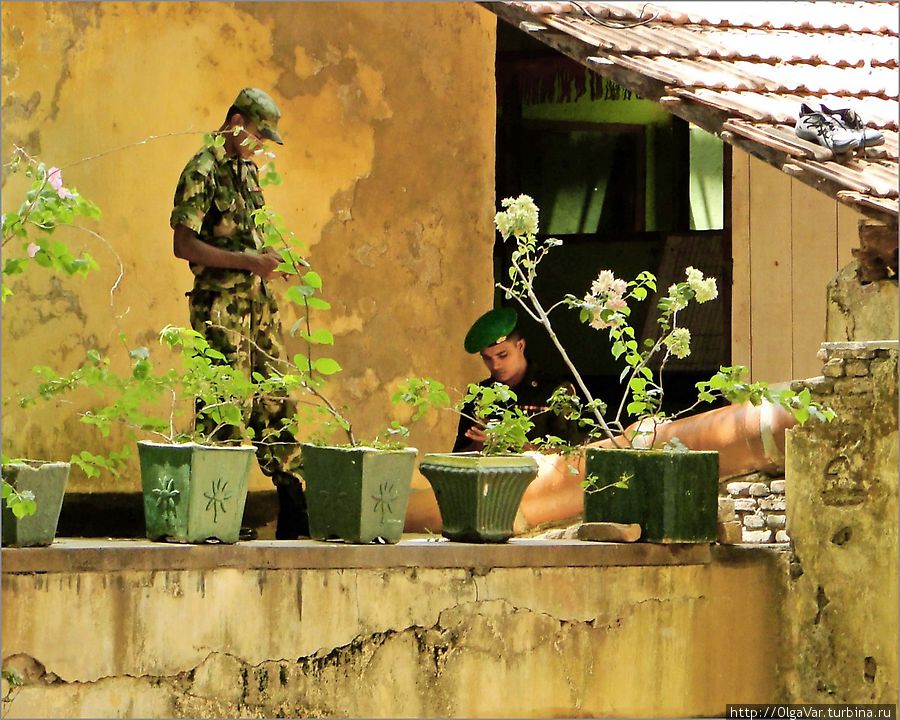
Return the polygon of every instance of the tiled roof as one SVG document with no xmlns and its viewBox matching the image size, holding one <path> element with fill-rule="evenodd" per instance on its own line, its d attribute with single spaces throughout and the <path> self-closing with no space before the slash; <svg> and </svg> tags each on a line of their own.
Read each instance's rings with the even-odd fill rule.
<svg viewBox="0 0 900 720">
<path fill-rule="evenodd" d="M 898 2 L 615 2 L 513 2 L 483 2 L 485 8 L 586 66 L 646 98 L 659 101 L 672 112 L 870 216 L 895 223 L 898 215 L 898 97 L 900 86 L 898 60 Z M 836 156 L 825 147 L 797 138 L 794 128 L 802 102 L 853 109 L 869 127 L 883 132 L 885 144 Z"/>
</svg>

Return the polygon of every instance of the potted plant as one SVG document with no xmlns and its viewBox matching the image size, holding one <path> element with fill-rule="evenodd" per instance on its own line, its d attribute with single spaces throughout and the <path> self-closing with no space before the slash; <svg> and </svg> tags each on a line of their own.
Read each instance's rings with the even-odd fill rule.
<svg viewBox="0 0 900 720">
<path fill-rule="evenodd" d="M 308 355 L 295 356 L 294 365 L 301 374 L 303 387 L 317 400 L 313 409 L 317 419 L 295 417 L 290 428 L 297 434 L 303 425 L 317 427 L 309 441 L 301 443 L 301 460 L 299 470 L 304 480 L 310 526 L 310 537 L 320 541 L 337 540 L 359 544 L 378 542 L 395 544 L 402 536 L 418 449 L 405 445 L 410 429 L 395 420 L 387 429 L 369 441 L 361 441 L 355 434 L 346 408 L 338 408 L 326 395 L 326 377 L 342 370 L 335 361 L 325 358 L 312 358 L 314 347 L 333 342 L 329 332 L 320 330 L 313 334 L 307 325 L 306 331 L 299 333 L 307 344 Z M 443 391 L 442 386 L 432 381 L 418 379 L 406 381 L 413 383 L 433 383 L 430 387 L 437 398 Z M 346 441 L 337 443 L 331 439 L 335 432 L 342 433 Z M 309 300 L 318 298 L 306 297 L 305 323 L 309 318 Z M 423 416 L 423 411 L 412 414 L 412 422 Z"/>
<path fill-rule="evenodd" d="M 2 299 L 3 304 L 14 294 L 6 280 L 23 273 L 35 266 L 67 275 L 84 275 L 98 266 L 86 251 L 73 255 L 68 245 L 54 232 L 58 227 L 72 223 L 77 217 L 99 218 L 99 209 L 75 190 L 64 186 L 61 171 L 38 161 L 21 148 L 16 148 L 12 158 L 3 168 L 10 174 L 23 173 L 30 183 L 19 208 L 2 214 L 2 245 L 4 249 Z M 45 461 L 12 455 L 4 448 L 2 460 L 2 545 L 18 547 L 50 545 L 54 539 L 72 461 L 81 464 L 81 456 L 77 455 L 69 461 Z"/>
<path fill-rule="evenodd" d="M 692 302 L 704 303 L 718 296 L 714 279 L 689 266 L 685 280 L 671 285 L 665 294 L 657 293 L 656 277 L 645 271 L 628 283 L 603 269 L 584 296 L 568 295 L 546 309 L 533 288 L 541 260 L 562 241 L 553 238 L 537 239 L 539 210 L 528 195 L 504 199 L 494 222 L 504 241 L 514 238 L 509 283 L 497 285 L 546 331 L 577 384 L 578 394 L 557 393 L 550 406 L 576 419 L 587 432 L 584 489 L 584 520 L 641 524 L 643 541 L 713 542 L 716 536 L 718 453 L 693 450 L 677 438 L 671 438 L 662 448 L 657 441 L 660 429 L 676 417 L 690 413 L 702 403 L 723 397 L 734 403 L 778 403 L 802 423 L 811 417 L 827 421 L 833 418 L 833 412 L 812 401 L 809 392 L 774 391 L 764 383 L 748 383 L 742 380 L 745 367 L 722 367 L 709 381 L 698 383 L 696 404 L 669 416 L 661 410 L 664 394 L 661 379 L 669 359 L 686 357 L 690 352 L 690 331 L 679 324 L 679 313 Z M 612 357 L 625 362 L 620 378 L 624 391 L 614 415 L 591 392 L 554 330 L 549 315 L 562 306 L 578 311 L 581 321 L 610 336 Z M 640 339 L 628 321 L 631 312 L 630 303 L 646 301 L 652 294 L 656 295 L 658 336 Z"/>
<path fill-rule="evenodd" d="M 465 408 L 472 408 L 472 420 L 484 428 L 485 440 L 483 450 L 476 452 L 428 453 L 422 459 L 418 468 L 433 488 L 442 521 L 442 535 L 450 540 L 462 542 L 505 543 L 513 534 L 513 523 L 524 492 L 537 474 L 538 466 L 534 458 L 526 454 L 524 450 L 561 442 L 558 438 L 544 438 L 537 443 L 528 440 L 528 434 L 534 425 L 531 414 L 514 405 L 516 394 L 503 384 L 482 385 L 468 384 L 467 393 L 452 409 L 462 415 Z M 421 414 L 432 408 L 448 408 L 450 399 L 442 386 L 430 380 L 406 382 L 394 396 L 394 400 L 408 404 Z"/>
<path fill-rule="evenodd" d="M 121 375 L 113 370 L 111 360 L 92 349 L 82 365 L 64 376 L 47 367 L 33 368 L 43 380 L 37 391 L 41 399 L 57 398 L 78 388 L 89 388 L 99 396 L 94 408 L 81 414 L 81 421 L 96 427 L 106 437 L 115 424 L 129 428 L 138 445 L 147 538 L 194 544 L 211 540 L 232 544 L 238 540 L 251 464 L 255 453 L 242 410 L 255 395 L 282 391 L 287 385 L 280 380 L 250 379 L 221 362 L 222 356 L 195 330 L 167 325 L 160 333 L 160 344 L 177 354 L 181 366 L 157 372 L 146 347 L 128 349 L 130 372 Z M 129 453 L 125 449 L 105 455 L 84 453 L 86 461 L 117 474 Z M 186 406 L 191 408 L 187 421 L 181 419 Z M 224 430 L 229 439 L 221 439 Z"/>
</svg>

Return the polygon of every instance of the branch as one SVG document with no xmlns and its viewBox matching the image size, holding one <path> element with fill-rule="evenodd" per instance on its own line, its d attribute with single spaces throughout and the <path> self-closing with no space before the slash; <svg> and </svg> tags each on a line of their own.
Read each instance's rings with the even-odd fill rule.
<svg viewBox="0 0 900 720">
<path fill-rule="evenodd" d="M 74 224 L 70 226 L 82 231 L 90 235 L 105 245 L 108 250 L 112 253 L 118 265 L 118 275 L 109 292 L 110 298 L 110 306 L 114 308 L 114 293 L 118 288 L 124 276 L 124 265 L 120 257 L 108 240 L 96 232 L 88 228 Z"/>
<path fill-rule="evenodd" d="M 330 400 L 310 385 L 301 377 L 300 384 L 309 392 L 322 402 L 333 416 L 347 425 L 345 431 L 351 444 L 357 446 L 357 441 L 352 431 L 352 425 L 349 420 L 342 414 L 337 409 Z M 290 363 L 283 359 L 272 356 L 251 339 L 232 329 L 212 323 L 206 323 L 210 327 L 237 334 L 253 346 L 259 352 L 269 359 L 280 364 L 289 370 L 297 369 Z"/>
<path fill-rule="evenodd" d="M 595 418 L 607 437 L 616 447 L 620 447 L 617 440 L 597 407 L 596 403 L 580 374 L 561 343 L 552 327 L 548 317 L 534 291 L 532 286 L 526 283 L 525 287 L 530 301 L 539 316 L 539 321 L 545 328 L 554 344 L 587 400 L 590 404 Z M 526 280 L 521 270 L 515 265 L 517 272 L 523 280 Z"/>
<path fill-rule="evenodd" d="M 203 134 L 202 131 L 191 130 L 166 133 L 158 135 L 151 135 L 140 141 L 132 142 L 97 154 L 82 158 L 67 164 L 60 167 L 60 170 L 71 168 L 86 162 L 107 156 L 124 150 L 143 145 L 156 140 L 189 135 Z M 221 134 L 219 131 L 214 131 L 212 135 Z"/>
</svg>

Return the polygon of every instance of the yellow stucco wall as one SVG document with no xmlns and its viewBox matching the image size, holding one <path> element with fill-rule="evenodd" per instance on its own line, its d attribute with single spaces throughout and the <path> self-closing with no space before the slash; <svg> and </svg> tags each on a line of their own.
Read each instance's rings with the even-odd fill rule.
<svg viewBox="0 0 900 720">
<path fill-rule="evenodd" d="M 175 183 L 184 164 L 201 143 L 201 132 L 216 129 L 239 88 L 250 85 L 266 88 L 281 106 L 284 147 L 277 147 L 277 165 L 286 183 L 267 189 L 267 199 L 309 248 L 309 259 L 324 278 L 324 295 L 334 308 L 321 316 L 337 338 L 332 354 L 345 369 L 334 381 L 336 403 L 347 404 L 359 435 L 372 437 L 391 420 L 390 388 L 409 375 L 429 375 L 458 388 L 482 375 L 478 360 L 461 352 L 461 340 L 472 319 L 490 306 L 494 199 L 494 15 L 471 3 L 46 3 L 3 2 L 2 150 L 5 161 L 16 144 L 63 170 L 63 180 L 102 207 L 102 221 L 87 226 L 107 239 L 109 247 L 81 230 L 65 235 L 75 247 L 85 246 L 103 266 L 86 280 L 51 277 L 39 270 L 12 285 L 16 294 L 3 308 L 2 384 L 4 400 L 34 385 L 28 369 L 39 362 L 67 372 L 78 364 L 88 346 L 117 353 L 118 334 L 125 331 L 131 343 L 154 347 L 160 327 L 188 322 L 185 293 L 192 280 L 186 264 L 172 256 L 168 219 Z M 73 452 L 104 447 L 97 434 L 77 421 L 78 405 L 45 406 L 27 414 L 6 405 L 3 416 L 4 449 L 18 456 L 65 459 Z M 413 432 L 412 442 L 423 451 L 450 449 L 456 418 L 448 413 L 428 419 Z M 69 489 L 136 488 L 136 472 L 123 481 L 89 481 L 75 471 Z M 4 178 L 3 207 L 18 205 L 24 187 L 19 176 Z M 260 474 L 250 487 L 271 487 Z M 301 352 L 301 344 L 289 341 L 288 351 Z M 124 274 L 117 286 L 119 256 Z"/>
<path fill-rule="evenodd" d="M 780 627 L 787 553 L 762 550 L 715 548 L 710 562 L 691 561 L 701 547 L 547 544 L 541 555 L 554 555 L 559 566 L 532 567 L 524 556 L 539 546 L 462 547 L 471 566 L 431 567 L 427 555 L 442 565 L 452 548 L 435 544 L 368 547 L 289 545 L 242 545 L 240 559 L 226 547 L 209 548 L 222 566 L 196 552 L 201 568 L 169 546 L 164 554 L 180 568 L 167 567 L 160 553 L 120 541 L 93 545 L 103 572 L 13 572 L 3 565 L 3 668 L 16 670 L 23 683 L 3 709 L 6 717 L 538 717 L 678 718 L 722 716 L 728 703 L 774 703 L 784 699 L 769 629 Z M 601 550 L 610 564 L 571 567 L 573 550 Z M 631 564 L 644 548 L 649 556 L 671 556 L 663 565 Z M 99 569 L 87 550 L 70 552 L 69 562 Z M 345 567 L 319 566 L 324 557 Z M 395 559 L 380 566 L 378 558 L 390 555 Z"/>
</svg>

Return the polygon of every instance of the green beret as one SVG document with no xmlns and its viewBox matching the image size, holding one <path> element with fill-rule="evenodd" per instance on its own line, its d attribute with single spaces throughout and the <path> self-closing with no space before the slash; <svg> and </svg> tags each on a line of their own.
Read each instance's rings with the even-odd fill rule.
<svg viewBox="0 0 900 720">
<path fill-rule="evenodd" d="M 498 308 L 489 311 L 476 320 L 466 335 L 464 343 L 465 350 L 469 353 L 477 353 L 494 344 L 504 341 L 517 325 L 518 316 L 516 310 L 512 308 Z"/>
<path fill-rule="evenodd" d="M 280 118 L 281 114 L 273 99 L 266 93 L 260 89 L 247 87 L 241 90 L 236 99 L 232 104 L 242 115 L 255 122 L 262 136 L 279 144 L 283 144 L 283 140 L 277 129 L 277 124 Z"/>
</svg>

